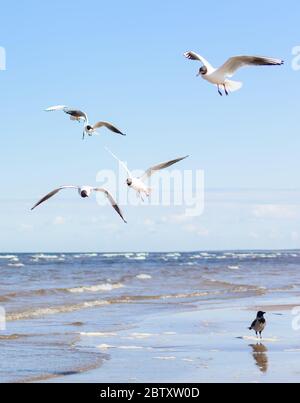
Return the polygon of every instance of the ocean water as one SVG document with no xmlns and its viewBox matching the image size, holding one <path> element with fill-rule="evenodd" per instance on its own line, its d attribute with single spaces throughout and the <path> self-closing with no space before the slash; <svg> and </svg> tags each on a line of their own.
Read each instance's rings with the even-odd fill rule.
<svg viewBox="0 0 300 403">
<path fill-rule="evenodd" d="M 102 350 L 80 342 L 84 334 L 111 333 L 134 327 L 138 322 L 158 312 L 179 312 L 189 308 L 206 309 L 222 306 L 240 307 L 254 304 L 258 300 L 265 303 L 284 300 L 293 301 L 300 296 L 300 251 L 255 251 L 239 252 L 156 253 L 101 253 L 45 254 L 41 253 L 23 254 L 0 254 L 0 307 L 6 310 L 6 330 L 0 332 L 0 382 L 23 382 L 40 380 L 80 373 L 100 366 L 110 359 L 109 354 Z"/>
</svg>

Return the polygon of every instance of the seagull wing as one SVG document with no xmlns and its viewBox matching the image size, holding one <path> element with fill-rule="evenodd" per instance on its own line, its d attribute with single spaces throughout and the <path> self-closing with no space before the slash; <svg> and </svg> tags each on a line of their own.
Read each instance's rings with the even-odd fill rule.
<svg viewBox="0 0 300 403">
<path fill-rule="evenodd" d="M 78 110 L 68 109 L 70 108 L 65 108 L 64 111 L 67 114 L 76 119 L 80 119 L 86 122 L 88 122 L 88 117 L 86 113 L 82 111 Z"/>
<path fill-rule="evenodd" d="M 181 158 L 180 158 L 159 164 L 148 169 L 140 179 L 143 180 L 144 180 L 147 178 L 151 177 L 151 175 L 160 170 L 166 169 L 167 168 L 189 157 L 190 156 L 186 156 Z"/>
<path fill-rule="evenodd" d="M 223 75 L 227 77 L 232 77 L 238 69 L 248 66 L 270 66 L 283 65 L 284 61 L 280 59 L 270 58 L 266 57 L 252 56 L 237 56 L 231 58 L 227 60 L 225 64 L 219 68 L 216 72 L 216 74 Z"/>
<path fill-rule="evenodd" d="M 122 161 L 114 154 L 106 147 L 105 149 L 117 160 L 126 171 L 128 175 L 128 178 L 132 178 L 132 175 L 128 168 L 126 164 Z"/>
<path fill-rule="evenodd" d="M 184 55 L 187 59 L 192 60 L 198 61 L 200 62 L 207 68 L 208 72 L 210 72 L 214 71 L 214 69 L 212 65 L 203 57 L 196 53 L 192 51 L 191 51 L 184 53 Z"/>
<path fill-rule="evenodd" d="M 101 192 L 105 194 L 111 204 L 114 209 L 122 219 L 126 224 L 127 222 L 124 218 L 121 210 L 111 194 L 110 193 L 110 192 L 103 188 L 94 188 L 93 190 L 97 192 Z"/>
<path fill-rule="evenodd" d="M 68 109 L 68 107 L 64 105 L 56 105 L 58 106 L 53 106 L 46 109 L 45 110 L 46 112 L 59 111 L 63 111 L 67 109 Z"/>
<path fill-rule="evenodd" d="M 62 111 L 71 116 L 71 118 L 80 119 L 86 121 L 84 122 L 88 122 L 88 117 L 86 113 L 79 110 L 75 110 L 68 107 L 64 105 L 57 105 L 48 108 L 44 111 L 49 112 L 58 111 Z"/>
<path fill-rule="evenodd" d="M 118 134 L 125 136 L 126 135 L 122 132 L 116 127 L 110 123 L 106 122 L 97 122 L 93 127 L 93 129 L 97 129 L 100 128 L 105 127 L 111 131 Z"/>
<path fill-rule="evenodd" d="M 56 189 L 49 193 L 36 203 L 31 210 L 33 210 L 41 204 L 43 203 L 54 196 L 59 192 L 64 189 L 78 189 L 78 187 L 74 186 L 63 186 L 57 189 Z"/>
</svg>

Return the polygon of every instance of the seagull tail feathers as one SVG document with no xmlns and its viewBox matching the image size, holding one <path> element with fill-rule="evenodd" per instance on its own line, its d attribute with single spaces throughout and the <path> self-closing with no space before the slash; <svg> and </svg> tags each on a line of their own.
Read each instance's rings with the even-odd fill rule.
<svg viewBox="0 0 300 403">
<path fill-rule="evenodd" d="M 229 92 L 234 92 L 240 90 L 242 88 L 243 84 L 244 83 L 236 81 L 228 80 L 226 82 L 226 86 L 227 90 L 231 91 Z"/>
</svg>

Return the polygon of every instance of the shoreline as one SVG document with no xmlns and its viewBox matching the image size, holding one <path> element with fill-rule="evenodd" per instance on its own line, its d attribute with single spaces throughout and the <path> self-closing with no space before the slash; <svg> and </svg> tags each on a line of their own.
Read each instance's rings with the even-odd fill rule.
<svg viewBox="0 0 300 403">
<path fill-rule="evenodd" d="M 253 317 L 253 308 L 240 308 L 190 309 L 183 312 L 163 313 L 148 316 L 139 324 L 130 329 L 113 332 L 86 333 L 81 335 L 80 346 L 95 348 L 111 356 L 101 367 L 83 373 L 62 377 L 46 381 L 60 383 L 69 382 L 98 383 L 189 382 L 201 383 L 222 382 L 229 383 L 249 382 L 253 383 L 276 382 L 298 382 L 300 370 L 300 344 L 297 331 L 285 336 L 282 331 L 282 320 L 287 325 L 290 318 L 286 315 L 287 309 L 281 311 L 280 324 L 274 316 L 267 318 L 268 326 L 261 341 L 247 330 L 248 323 Z M 278 311 L 279 305 L 274 304 L 272 310 Z M 290 367 L 291 362 L 292 352 L 294 356 Z M 281 371 L 285 365 L 285 372 Z"/>
</svg>

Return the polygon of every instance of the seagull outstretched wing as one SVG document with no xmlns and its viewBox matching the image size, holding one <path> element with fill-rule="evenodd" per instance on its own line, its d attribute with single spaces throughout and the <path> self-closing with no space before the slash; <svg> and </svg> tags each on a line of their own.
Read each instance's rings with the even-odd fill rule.
<svg viewBox="0 0 300 403">
<path fill-rule="evenodd" d="M 122 161 L 106 147 L 105 149 L 114 157 L 112 158 L 115 158 L 119 163 L 126 171 L 128 175 L 128 178 L 133 178 L 132 174 L 125 163 Z"/>
<path fill-rule="evenodd" d="M 123 214 L 120 208 L 115 200 L 109 191 L 104 188 L 93 188 L 93 190 L 97 192 L 101 192 L 105 194 L 105 195 L 108 199 L 110 203 L 114 209 L 126 224 L 128 222 L 124 219 Z"/>
<path fill-rule="evenodd" d="M 231 77 L 235 74 L 237 70 L 243 67 L 250 66 L 274 66 L 283 65 L 284 61 L 280 59 L 271 58 L 267 57 L 251 56 L 235 56 L 237 57 L 232 57 L 226 61 L 224 65 L 217 69 L 216 74 L 224 75 L 226 77 Z"/>
<path fill-rule="evenodd" d="M 95 130 L 99 128 L 105 127 L 109 130 L 117 134 L 119 134 L 124 136 L 127 135 L 122 132 L 115 126 L 108 122 L 100 121 L 102 122 L 99 122 L 94 125 L 93 124 L 93 129 L 95 129 Z"/>
<path fill-rule="evenodd" d="M 207 69 L 208 71 L 208 73 L 212 73 L 215 70 L 213 66 L 203 57 L 196 53 L 192 51 L 188 51 L 190 52 L 185 52 L 184 55 L 187 59 L 201 62 Z"/>
<path fill-rule="evenodd" d="M 43 203 L 54 196 L 59 192 L 64 189 L 78 189 L 78 187 L 76 186 L 63 186 L 61 187 L 56 189 L 52 191 L 45 196 L 34 205 L 31 210 L 33 210 L 41 204 Z"/>
<path fill-rule="evenodd" d="M 80 110 L 78 110 L 72 109 L 64 105 L 55 105 L 57 106 L 52 106 L 46 109 L 45 111 L 48 112 L 58 111 L 62 111 L 67 114 L 71 116 L 69 117 L 74 120 L 84 120 L 82 121 L 88 122 L 88 117 L 86 113 Z"/>
<path fill-rule="evenodd" d="M 167 168 L 189 157 L 190 156 L 187 156 L 179 158 L 172 160 L 156 165 L 148 169 L 140 179 L 143 180 L 150 177 L 156 172 Z"/>
</svg>

